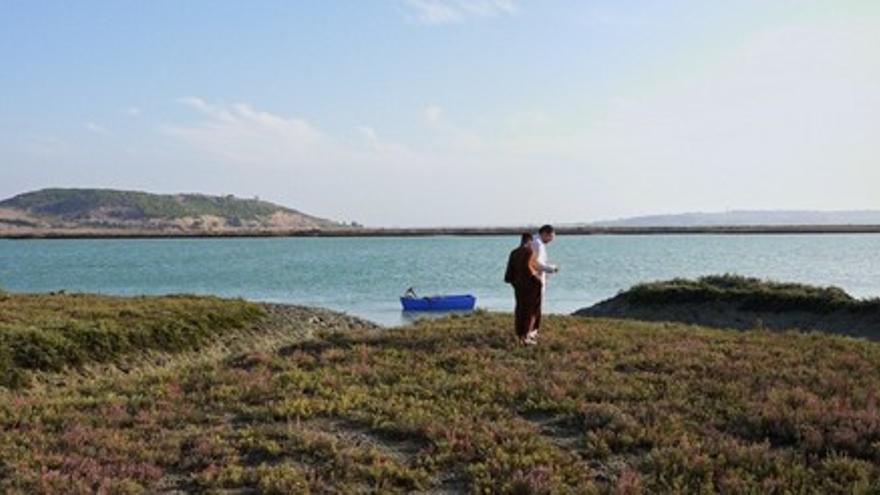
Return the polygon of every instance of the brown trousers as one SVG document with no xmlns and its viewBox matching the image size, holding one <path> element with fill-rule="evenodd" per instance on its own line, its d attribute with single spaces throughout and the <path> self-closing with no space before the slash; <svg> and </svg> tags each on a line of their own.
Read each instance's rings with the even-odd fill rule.
<svg viewBox="0 0 880 495">
<path fill-rule="evenodd" d="M 515 320 L 515 331 L 517 336 L 521 338 L 525 338 L 529 332 L 536 328 L 540 323 L 541 316 L 542 286 L 539 281 L 528 281 L 530 282 L 515 284 L 514 288 L 516 304 L 514 314 Z"/>
</svg>

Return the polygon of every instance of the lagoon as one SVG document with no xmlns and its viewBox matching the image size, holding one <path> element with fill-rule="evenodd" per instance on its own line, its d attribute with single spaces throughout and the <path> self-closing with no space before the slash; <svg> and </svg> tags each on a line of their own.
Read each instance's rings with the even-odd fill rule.
<svg viewBox="0 0 880 495">
<path fill-rule="evenodd" d="M 396 298 L 410 285 L 423 294 L 469 292 L 478 296 L 478 307 L 509 312 L 513 306 L 512 291 L 502 280 L 508 252 L 516 245 L 517 237 L 435 237 L 391 238 L 273 238 L 28 240 L 0 240 L 0 286 L 13 291 L 38 292 L 60 290 L 126 295 L 179 293 L 212 294 L 256 300 L 321 306 L 353 314 L 388 326 L 407 322 Z M 801 234 L 797 235 L 624 235 L 560 236 L 548 247 L 551 260 L 561 265 L 563 270 L 549 282 L 545 312 L 568 313 L 612 296 L 640 281 L 728 273 L 819 285 L 838 285 L 857 297 L 880 297 L 880 234 Z"/>
</svg>

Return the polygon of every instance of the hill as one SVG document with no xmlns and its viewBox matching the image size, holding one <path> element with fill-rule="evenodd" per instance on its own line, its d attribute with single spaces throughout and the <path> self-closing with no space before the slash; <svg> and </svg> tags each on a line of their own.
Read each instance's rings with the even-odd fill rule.
<svg viewBox="0 0 880 495">
<path fill-rule="evenodd" d="M 0 235 L 102 235 L 190 235 L 259 232 L 277 232 L 338 229 L 342 224 L 307 215 L 295 210 L 257 199 L 244 199 L 231 196 L 213 196 L 198 194 L 159 195 L 142 192 L 99 189 L 46 189 L 19 195 L 0 202 Z"/>
<path fill-rule="evenodd" d="M 46 374 L 23 389 L 0 391 L 0 491 L 8 493 L 191 493 L 635 493 L 873 493 L 880 489 L 880 426 L 876 392 L 880 387 L 880 345 L 869 341 L 818 334 L 719 331 L 684 325 L 558 316 L 548 317 L 539 346 L 522 348 L 513 341 L 510 315 L 480 313 L 424 322 L 400 329 L 336 326 L 309 333 L 297 331 L 317 320 L 305 312 L 300 319 L 263 319 L 253 330 L 301 337 L 282 345 L 246 347 L 258 339 L 243 339 L 241 348 L 180 355 L 128 369 Z M 115 316 L 105 315 L 94 331 L 150 309 L 134 298 Z M 55 325 L 60 328 L 79 312 L 63 310 L 66 296 L 57 297 Z M 65 353 L 64 340 L 55 339 L 47 347 Z M 16 313 L 14 299 L 1 315 Z M 230 306 L 233 313 L 247 308 L 237 301 Z"/>
<path fill-rule="evenodd" d="M 786 330 L 791 329 L 814 330 L 858 336 L 880 340 L 880 299 L 857 300 L 838 287 L 817 287 L 801 284 L 773 282 L 733 275 L 703 277 L 695 280 L 678 279 L 640 284 L 610 299 L 577 311 L 575 315 L 624 318 L 654 321 L 673 321 L 721 328 Z"/>
<path fill-rule="evenodd" d="M 730 226 L 830 226 L 853 225 L 880 225 L 880 210 L 844 211 L 770 210 L 740 210 L 736 211 L 706 213 L 700 212 L 664 215 L 652 215 L 597 222 L 588 225 L 599 227 L 707 227 Z"/>
</svg>

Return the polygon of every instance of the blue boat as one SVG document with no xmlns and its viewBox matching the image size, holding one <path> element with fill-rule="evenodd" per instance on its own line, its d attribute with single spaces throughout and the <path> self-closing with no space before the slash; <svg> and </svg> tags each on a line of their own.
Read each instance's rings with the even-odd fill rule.
<svg viewBox="0 0 880 495">
<path fill-rule="evenodd" d="M 469 294 L 461 295 L 442 295 L 427 297 L 401 297 L 400 300 L 404 311 L 442 311 L 465 310 L 471 310 L 475 307 L 476 297 Z"/>
</svg>

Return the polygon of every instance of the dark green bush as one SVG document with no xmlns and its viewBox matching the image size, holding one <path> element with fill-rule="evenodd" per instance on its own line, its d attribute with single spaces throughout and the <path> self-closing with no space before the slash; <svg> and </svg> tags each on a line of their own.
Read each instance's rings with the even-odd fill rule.
<svg viewBox="0 0 880 495">
<path fill-rule="evenodd" d="M 54 371 L 60 371 L 66 364 L 79 365 L 83 359 L 83 349 L 77 346 L 62 334 L 54 332 L 47 332 L 33 328 L 6 331 L 2 335 L 2 346 L 9 348 L 14 365 L 21 368 Z"/>
</svg>

